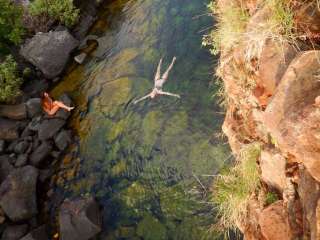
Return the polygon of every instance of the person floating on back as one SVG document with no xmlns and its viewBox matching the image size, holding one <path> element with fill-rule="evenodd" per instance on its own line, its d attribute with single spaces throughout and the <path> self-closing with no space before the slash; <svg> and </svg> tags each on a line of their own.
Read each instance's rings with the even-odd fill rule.
<svg viewBox="0 0 320 240">
<path fill-rule="evenodd" d="M 53 101 L 52 99 L 47 92 L 44 92 L 42 98 L 42 107 L 45 112 L 49 115 L 51 116 L 56 114 L 56 113 L 60 108 L 64 109 L 68 111 L 70 111 L 74 109 L 74 107 L 70 107 L 65 105 L 63 102 L 59 101 Z"/>
<path fill-rule="evenodd" d="M 164 84 L 167 80 L 169 75 L 169 73 L 173 66 L 176 60 L 176 57 L 174 57 L 170 65 L 164 74 L 161 77 L 161 73 L 162 57 L 160 60 L 157 69 L 154 80 L 154 87 L 152 91 L 147 95 L 135 101 L 134 100 L 134 104 L 138 104 L 137 103 L 146 99 L 150 97 L 152 99 L 159 95 L 166 95 L 175 97 L 179 98 L 181 97 L 177 94 L 175 94 L 163 91 L 162 89 Z"/>
</svg>

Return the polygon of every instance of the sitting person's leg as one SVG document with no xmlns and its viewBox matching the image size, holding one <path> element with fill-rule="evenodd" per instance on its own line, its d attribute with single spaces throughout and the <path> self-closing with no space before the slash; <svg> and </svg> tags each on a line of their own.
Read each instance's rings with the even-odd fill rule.
<svg viewBox="0 0 320 240">
<path fill-rule="evenodd" d="M 48 109 L 44 109 L 47 114 L 51 116 L 56 114 L 56 112 L 61 108 L 57 105 L 53 105 L 53 106 L 50 110 Z"/>
<path fill-rule="evenodd" d="M 57 107 L 62 108 L 68 111 L 72 111 L 70 110 L 74 109 L 74 107 L 70 107 L 65 105 L 63 102 L 59 101 L 54 101 L 53 104 L 55 106 L 59 106 Z"/>
</svg>

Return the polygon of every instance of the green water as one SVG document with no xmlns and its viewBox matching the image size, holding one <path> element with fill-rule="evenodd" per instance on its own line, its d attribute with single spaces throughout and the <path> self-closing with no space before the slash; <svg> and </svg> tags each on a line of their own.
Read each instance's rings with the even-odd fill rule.
<svg viewBox="0 0 320 240">
<path fill-rule="evenodd" d="M 201 47 L 202 30 L 212 25 L 211 18 L 206 15 L 206 0 L 146 0 L 124 1 L 119 0 L 102 8 L 100 20 L 91 32 L 101 36 L 99 48 L 93 52 L 84 66 L 72 67 L 68 74 L 53 92 L 57 95 L 63 91 L 68 91 L 76 101 L 77 109 L 73 117 L 73 125 L 78 131 L 80 137 L 79 148 L 75 155 L 79 162 L 78 171 L 59 184 L 67 198 L 82 195 L 94 195 L 104 208 L 104 230 L 99 239 L 159 240 L 164 239 L 184 240 L 213 239 L 214 237 L 208 230 L 213 221 L 212 205 L 208 202 L 211 176 L 219 170 L 229 155 L 229 148 L 214 134 L 220 132 L 223 117 L 212 96 L 216 89 L 212 83 L 213 71 L 213 61 L 207 50 Z M 132 100 L 146 94 L 152 89 L 154 73 L 160 57 L 164 57 L 163 72 L 173 57 L 177 55 L 177 61 L 163 90 L 182 95 L 181 99 L 162 96 L 133 105 Z"/>
</svg>

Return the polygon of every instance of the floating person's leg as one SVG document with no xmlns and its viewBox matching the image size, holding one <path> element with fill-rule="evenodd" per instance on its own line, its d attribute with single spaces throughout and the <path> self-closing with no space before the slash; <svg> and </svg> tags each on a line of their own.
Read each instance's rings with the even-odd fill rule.
<svg viewBox="0 0 320 240">
<path fill-rule="evenodd" d="M 161 72 L 162 58 L 161 58 L 157 67 L 157 70 L 155 75 L 154 80 L 155 81 L 159 80 L 161 76 Z"/>
<path fill-rule="evenodd" d="M 169 73 L 173 66 L 176 60 L 176 57 L 174 57 L 170 65 L 166 71 L 162 76 L 162 79 L 165 81 L 168 79 Z"/>
<path fill-rule="evenodd" d="M 134 101 L 134 104 L 138 104 L 137 103 L 146 99 L 150 97 L 152 95 L 150 94 L 147 95 L 139 99 Z"/>
</svg>

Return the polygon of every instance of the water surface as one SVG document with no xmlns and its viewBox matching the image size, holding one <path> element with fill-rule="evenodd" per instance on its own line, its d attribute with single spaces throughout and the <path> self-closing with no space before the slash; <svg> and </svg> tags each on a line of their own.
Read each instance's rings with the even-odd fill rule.
<svg viewBox="0 0 320 240">
<path fill-rule="evenodd" d="M 219 170 L 229 155 L 229 148 L 216 135 L 221 129 L 222 117 L 212 95 L 216 90 L 212 84 L 213 68 L 213 61 L 207 50 L 201 48 L 201 31 L 212 25 L 210 17 L 203 16 L 206 12 L 206 2 L 197 0 L 139 0 L 129 1 L 117 0 L 110 4 L 106 4 L 101 11 L 100 19 L 90 33 L 100 36 L 100 45 L 83 66 L 72 66 L 65 78 L 53 91 L 54 96 L 64 91 L 68 91 L 76 101 L 77 109 L 73 117 L 72 124 L 80 136 L 79 147 L 72 150 L 64 161 L 63 168 L 67 169 L 57 183 L 65 197 L 74 197 L 82 195 L 94 195 L 104 207 L 104 232 L 99 239 L 133 239 L 156 240 L 164 239 L 185 240 L 214 239 L 208 232 L 209 226 L 213 221 L 211 204 L 207 203 L 211 176 Z M 183 98 L 160 97 L 133 105 L 132 100 L 146 94 L 152 89 L 154 73 L 160 57 L 164 58 L 162 71 L 166 69 L 173 56 L 177 56 L 177 61 L 164 88 L 167 91 L 180 94 Z"/>
</svg>

